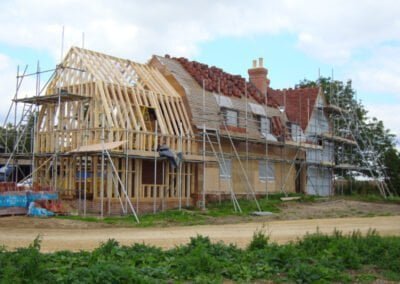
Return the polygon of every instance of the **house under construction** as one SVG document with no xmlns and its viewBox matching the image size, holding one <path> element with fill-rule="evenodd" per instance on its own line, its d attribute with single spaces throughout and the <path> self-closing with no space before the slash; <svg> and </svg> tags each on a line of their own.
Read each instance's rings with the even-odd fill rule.
<svg viewBox="0 0 400 284">
<path fill-rule="evenodd" d="M 50 188 L 58 191 L 64 201 L 85 214 L 89 212 L 103 215 L 140 213 L 192 206 L 205 206 L 209 200 L 231 199 L 235 209 L 241 211 L 237 198 L 253 198 L 257 204 L 257 198 L 272 193 L 301 193 L 326 196 L 333 194 L 333 168 L 343 166 L 335 155 L 335 145 L 353 148 L 358 146 L 353 136 L 335 134 L 334 116 L 344 115 L 341 109 L 328 103 L 319 87 L 278 90 L 272 89 L 261 58 L 248 70 L 249 81 L 242 77 L 229 74 L 218 68 L 181 58 L 154 56 L 146 65 L 80 48 L 72 47 L 45 86 L 40 86 L 40 71 L 36 73 L 38 82 L 35 96 L 24 98 L 18 97 L 18 86 L 14 104 L 23 105 L 15 146 L 4 154 L 8 163 L 16 163 L 24 157 L 30 159 L 33 187 Z M 32 147 L 23 153 L 18 145 L 30 138 Z M 29 119 L 34 120 L 30 130 L 25 122 Z M 162 154 L 162 149 L 167 150 L 169 155 Z"/>
</svg>

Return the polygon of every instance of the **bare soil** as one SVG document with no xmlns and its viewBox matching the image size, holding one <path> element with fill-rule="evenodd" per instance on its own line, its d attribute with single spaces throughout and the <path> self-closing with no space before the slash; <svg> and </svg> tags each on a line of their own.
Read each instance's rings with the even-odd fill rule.
<svg viewBox="0 0 400 284">
<path fill-rule="evenodd" d="M 0 218 L 0 244 L 12 249 L 29 245 L 35 237 L 40 236 L 42 240 L 42 252 L 49 252 L 63 250 L 70 250 L 74 251 L 95 249 L 100 243 L 113 238 L 126 245 L 139 242 L 168 248 L 188 242 L 189 238 L 199 234 L 208 236 L 214 241 L 222 241 L 226 243 L 234 243 L 241 247 L 246 247 L 256 230 L 263 230 L 270 235 L 272 241 L 283 243 L 294 240 L 308 233 L 316 232 L 317 227 L 320 232 L 331 233 L 336 228 L 344 233 L 359 230 L 364 234 L 370 229 L 375 229 L 382 235 L 400 235 L 400 205 L 394 204 L 385 204 L 343 200 L 333 200 L 324 202 L 308 203 L 289 202 L 284 204 L 280 213 L 270 217 L 222 218 L 224 224 L 218 224 L 217 218 L 208 225 L 190 226 L 178 226 L 159 228 L 125 228 L 120 226 L 52 218 L 46 219 L 23 217 L 8 217 Z"/>
<path fill-rule="evenodd" d="M 281 212 L 268 216 L 249 216 L 245 217 L 241 216 L 228 216 L 221 218 L 209 218 L 208 222 L 211 224 L 227 224 L 243 222 L 262 222 L 276 220 L 290 220 L 309 219 L 332 218 L 359 217 L 390 216 L 400 215 L 400 204 L 380 203 L 340 199 L 329 199 L 313 202 L 299 202 L 293 201 L 285 202 L 280 205 Z"/>
</svg>

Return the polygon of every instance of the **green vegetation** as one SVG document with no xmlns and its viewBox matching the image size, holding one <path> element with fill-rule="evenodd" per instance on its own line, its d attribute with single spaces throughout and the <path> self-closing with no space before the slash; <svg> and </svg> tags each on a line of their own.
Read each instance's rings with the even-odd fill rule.
<svg viewBox="0 0 400 284">
<path fill-rule="evenodd" d="M 371 170 L 381 176 L 385 176 L 385 181 L 393 194 L 400 195 L 400 153 L 396 148 L 396 136 L 388 129 L 386 129 L 383 122 L 377 118 L 368 116 L 368 111 L 361 101 L 356 98 L 356 90 L 353 88 L 351 79 L 345 82 L 337 80 L 332 80 L 328 77 L 321 77 L 313 82 L 306 79 L 301 81 L 297 86 L 302 88 L 307 87 L 321 87 L 327 102 L 338 106 L 350 114 L 351 118 L 345 116 L 335 122 L 337 129 L 346 129 L 349 124 L 350 129 L 364 153 L 366 161 L 360 154 L 353 150 L 348 149 L 338 144 L 335 147 L 335 152 L 340 153 L 345 157 L 352 157 L 350 162 L 365 167 L 369 165 L 374 165 Z M 347 172 L 344 177 L 351 179 L 354 172 Z M 360 172 L 370 176 L 370 170 Z M 335 173 L 340 176 L 343 173 L 338 169 Z M 380 168 L 375 161 L 379 161 L 383 168 L 379 169 Z M 368 154 L 373 149 L 373 156 Z"/>
<path fill-rule="evenodd" d="M 382 237 L 371 231 L 364 237 L 358 232 L 346 235 L 336 231 L 330 236 L 318 232 L 307 236 L 300 240 L 284 245 L 279 245 L 269 242 L 269 238 L 262 232 L 256 232 L 249 246 L 245 250 L 232 245 L 227 245 L 220 243 L 211 243 L 208 237 L 199 236 L 192 238 L 188 244 L 167 250 L 141 244 L 121 247 L 116 240 L 110 240 L 91 252 L 74 252 L 64 251 L 53 253 L 40 253 L 40 242 L 37 238 L 28 248 L 21 248 L 14 251 L 8 251 L 3 248 L 0 249 L 0 283 L 7 283 L 173 283 L 222 283 L 225 279 L 240 283 L 267 279 L 275 282 L 322 283 L 335 282 L 346 283 L 359 282 L 366 283 L 381 279 L 400 281 L 400 237 Z"/>
<path fill-rule="evenodd" d="M 353 194 L 349 195 L 346 195 L 338 197 L 339 198 L 351 200 L 380 203 L 387 203 L 400 204 L 400 196 L 390 196 L 386 198 L 378 194 Z"/>
<path fill-rule="evenodd" d="M 185 208 L 181 210 L 169 210 L 161 212 L 145 214 L 140 216 L 140 224 L 137 224 L 134 216 L 112 216 L 101 218 L 97 216 L 58 216 L 54 218 L 101 223 L 125 227 L 156 227 L 179 226 L 186 226 L 210 224 L 215 224 L 232 223 L 248 221 L 257 221 L 259 217 L 252 216 L 253 212 L 257 211 L 256 203 L 252 200 L 242 199 L 238 200 L 242 210 L 241 213 L 234 211 L 231 201 L 225 201 L 209 203 L 206 210 L 202 210 L 197 208 Z M 281 211 L 281 207 L 290 203 L 304 203 L 323 202 L 332 198 L 319 198 L 314 196 L 294 194 L 288 196 L 300 196 L 299 200 L 283 202 L 279 199 L 285 195 L 281 194 L 273 194 L 266 198 L 259 199 L 258 201 L 262 210 L 271 212 L 278 215 L 272 218 L 278 218 Z M 400 204 L 400 197 L 397 196 L 385 198 L 375 192 L 375 194 L 356 194 L 356 193 L 333 197 L 333 199 L 343 199 L 367 202 L 388 203 Z M 371 212 L 371 216 L 375 216 L 375 213 Z M 345 218 L 350 215 L 344 215 Z"/>
<path fill-rule="evenodd" d="M 258 211 L 254 200 L 240 199 L 239 203 L 243 213 L 235 212 L 231 201 L 214 202 L 207 205 L 207 209 L 203 211 L 203 210 L 196 208 L 187 208 L 180 210 L 170 210 L 162 212 L 146 214 L 140 216 L 140 224 L 137 224 L 133 216 L 120 216 L 106 217 L 102 219 L 98 217 L 66 216 L 59 216 L 55 218 L 78 220 L 88 222 L 98 222 L 115 225 L 144 227 L 155 226 L 188 225 L 198 225 L 207 224 L 216 219 L 222 222 L 226 219 L 235 216 L 239 216 L 245 218 L 255 211 Z M 276 213 L 280 212 L 279 206 L 282 202 L 279 198 L 285 196 L 282 194 L 269 195 L 268 199 L 264 198 L 258 200 L 259 203 L 262 210 Z M 314 201 L 316 197 L 311 197 L 302 195 L 300 201 L 303 202 Z M 293 194 L 289 196 L 301 196 Z"/>
</svg>

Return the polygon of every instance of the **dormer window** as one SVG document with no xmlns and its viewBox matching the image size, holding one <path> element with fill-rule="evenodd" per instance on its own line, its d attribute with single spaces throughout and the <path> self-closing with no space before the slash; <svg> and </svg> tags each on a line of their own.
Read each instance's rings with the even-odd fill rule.
<svg viewBox="0 0 400 284">
<path fill-rule="evenodd" d="M 259 123 L 261 135 L 262 133 L 264 137 L 271 133 L 271 122 L 270 118 L 264 116 L 260 116 L 259 119 Z"/>
<path fill-rule="evenodd" d="M 239 123 L 238 116 L 238 111 L 236 110 L 224 108 L 222 111 L 224 116 L 224 120 L 227 126 L 233 126 L 238 127 Z"/>
</svg>

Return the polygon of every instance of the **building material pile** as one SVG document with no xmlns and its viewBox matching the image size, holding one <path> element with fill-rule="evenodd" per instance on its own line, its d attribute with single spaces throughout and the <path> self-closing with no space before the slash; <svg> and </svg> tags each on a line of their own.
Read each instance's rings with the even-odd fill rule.
<svg viewBox="0 0 400 284">
<path fill-rule="evenodd" d="M 57 192 L 51 191 L 40 191 L 22 190 L 18 191 L 14 190 L 4 190 L 0 194 L 0 216 L 13 215 L 25 215 L 27 214 L 31 216 L 52 216 L 56 213 L 60 213 L 64 211 L 60 202 L 57 201 L 59 197 Z M 1 183 L 3 189 L 5 184 Z"/>
<path fill-rule="evenodd" d="M 182 56 L 178 58 L 172 58 L 179 62 L 193 78 L 197 81 L 201 87 L 204 79 L 204 88 L 208 91 L 225 95 L 225 96 L 241 98 L 246 93 L 256 101 L 261 104 L 265 104 L 265 96 L 251 83 L 246 81 L 246 79 L 239 75 L 233 75 L 225 72 L 220 68 L 214 66 L 210 67 L 207 65 L 194 61 L 190 61 Z M 268 102 L 268 105 L 275 107 L 277 105 L 272 102 Z"/>
</svg>

